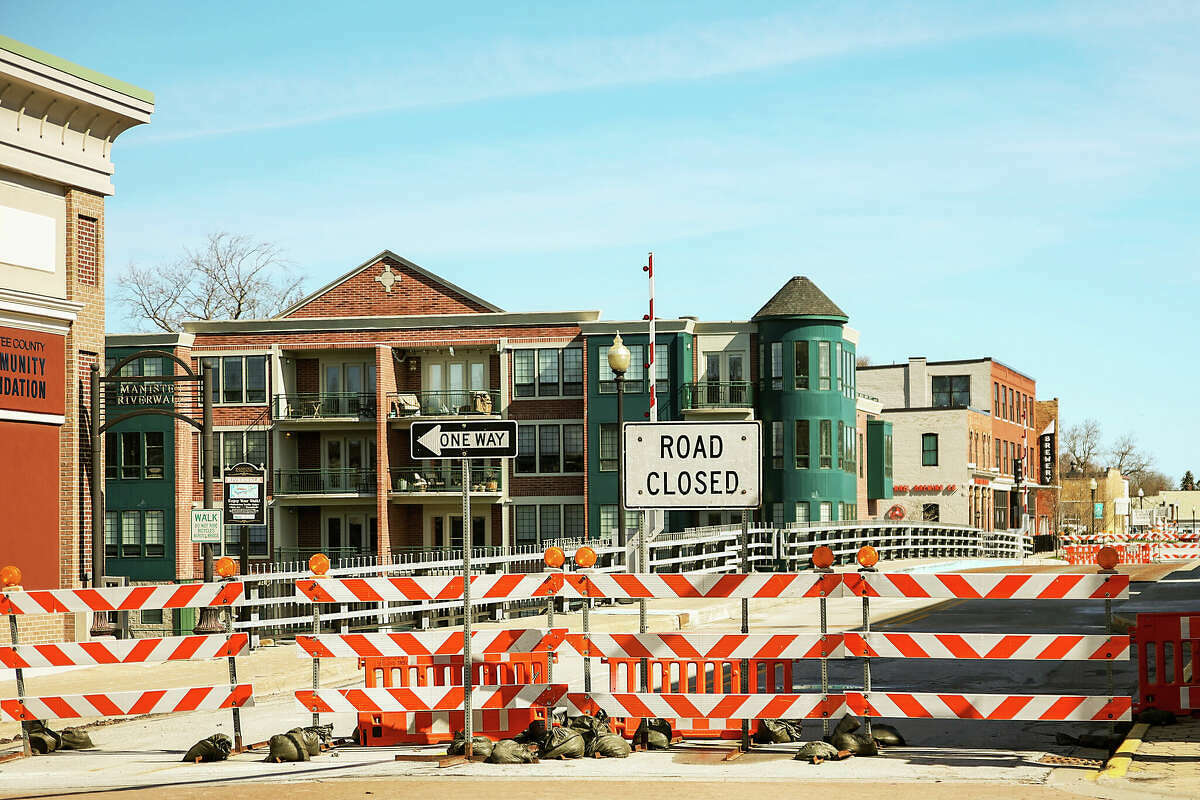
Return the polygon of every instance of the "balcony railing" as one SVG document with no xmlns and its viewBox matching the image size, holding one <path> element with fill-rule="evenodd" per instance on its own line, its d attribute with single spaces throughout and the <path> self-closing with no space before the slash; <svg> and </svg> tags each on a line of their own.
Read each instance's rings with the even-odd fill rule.
<svg viewBox="0 0 1200 800">
<path fill-rule="evenodd" d="M 376 492 L 376 470 L 359 468 L 332 469 L 275 470 L 274 495 L 305 494 L 344 494 L 349 493 L 372 494 Z"/>
<path fill-rule="evenodd" d="M 462 492 L 462 476 L 461 467 L 455 466 L 437 469 L 419 468 L 395 468 L 391 470 L 391 490 L 396 493 L 413 494 L 436 492 Z M 501 470 L 497 467 L 472 467 L 470 471 L 471 490 L 475 492 L 501 492 Z"/>
<path fill-rule="evenodd" d="M 455 391 L 434 391 L 403 393 L 391 393 L 387 396 L 388 406 L 388 418 L 395 419 L 418 416 L 448 416 L 490 414 L 499 413 L 499 392 L 484 390 L 459 390 Z"/>
<path fill-rule="evenodd" d="M 351 418 L 374 419 L 376 415 L 376 396 L 372 393 L 304 393 L 300 394 L 276 395 L 274 415 L 276 419 L 296 419 Z"/>
<path fill-rule="evenodd" d="M 701 382 L 685 384 L 681 387 L 681 408 L 685 410 L 692 409 L 719 408 L 747 408 L 753 406 L 753 394 L 751 382 L 745 381 L 733 381 L 731 382 Z"/>
</svg>

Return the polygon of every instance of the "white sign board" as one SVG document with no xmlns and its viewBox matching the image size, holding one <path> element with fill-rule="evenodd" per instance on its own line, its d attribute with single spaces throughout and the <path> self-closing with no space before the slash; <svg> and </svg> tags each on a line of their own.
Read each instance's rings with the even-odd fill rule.
<svg viewBox="0 0 1200 800">
<path fill-rule="evenodd" d="M 221 508 L 215 509 L 192 509 L 191 514 L 191 543 L 203 543 L 218 544 L 222 542 L 223 521 L 223 512 Z"/>
<path fill-rule="evenodd" d="M 1132 524 L 1139 526 L 1150 526 L 1154 524 L 1154 509 L 1138 509 L 1136 508 L 1132 510 Z"/>
<path fill-rule="evenodd" d="M 623 428 L 624 494 L 626 507 L 630 509 L 664 509 L 681 510 L 757 508 L 761 503 L 761 424 L 756 421 L 741 422 L 712 422 L 624 423 Z"/>
</svg>

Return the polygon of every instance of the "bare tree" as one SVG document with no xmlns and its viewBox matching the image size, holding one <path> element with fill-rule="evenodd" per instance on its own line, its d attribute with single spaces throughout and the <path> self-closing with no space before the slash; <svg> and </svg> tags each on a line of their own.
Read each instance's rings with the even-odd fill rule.
<svg viewBox="0 0 1200 800">
<path fill-rule="evenodd" d="M 1132 482 L 1140 481 L 1141 477 L 1152 470 L 1153 460 L 1139 448 L 1132 434 L 1126 433 L 1117 439 L 1108 450 L 1109 463 L 1123 475 L 1130 478 Z"/>
<path fill-rule="evenodd" d="M 1080 423 L 1066 427 L 1063 431 L 1059 442 L 1060 460 L 1065 461 L 1068 471 L 1094 472 L 1099 466 L 1096 461 L 1101 452 L 1101 431 L 1099 423 L 1094 419 L 1089 418 Z"/>
<path fill-rule="evenodd" d="M 856 359 L 856 367 L 865 367 L 871 365 L 871 360 L 869 356 L 859 354 Z"/>
<path fill-rule="evenodd" d="M 142 267 L 132 264 L 116 279 L 119 297 L 130 305 L 133 317 L 167 331 L 179 331 L 186 320 L 260 318 L 274 316 L 300 299 L 302 279 L 283 258 L 280 249 L 272 243 L 257 242 L 246 236 L 220 232 L 209 235 L 204 246 L 197 250 L 185 250 L 184 255 L 174 262 Z"/>
<path fill-rule="evenodd" d="M 1172 480 L 1162 473 L 1152 469 L 1148 469 L 1138 475 L 1132 477 L 1130 481 L 1130 489 L 1131 495 L 1136 496 L 1140 488 L 1148 497 L 1158 495 L 1163 491 L 1173 489 Z"/>
</svg>

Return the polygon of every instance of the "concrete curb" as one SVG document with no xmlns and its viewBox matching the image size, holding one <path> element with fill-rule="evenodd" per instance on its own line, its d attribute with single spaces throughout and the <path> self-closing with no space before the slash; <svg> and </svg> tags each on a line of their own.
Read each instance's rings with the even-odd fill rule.
<svg viewBox="0 0 1200 800">
<path fill-rule="evenodd" d="M 1145 723 L 1138 723 L 1133 726 L 1124 740 L 1103 768 L 1095 774 L 1094 779 L 1098 781 L 1102 778 L 1119 778 L 1124 777 L 1137 751 L 1140 747 L 1143 739 L 1150 726 Z"/>
</svg>

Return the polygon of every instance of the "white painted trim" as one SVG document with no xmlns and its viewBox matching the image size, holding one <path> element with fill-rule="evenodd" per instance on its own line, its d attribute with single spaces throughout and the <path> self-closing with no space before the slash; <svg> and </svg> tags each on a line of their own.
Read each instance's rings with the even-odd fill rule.
<svg viewBox="0 0 1200 800">
<path fill-rule="evenodd" d="M 582 495 L 571 495 L 537 496 L 531 495 L 529 496 L 515 496 L 511 498 L 513 507 L 524 505 L 578 505 L 586 503 L 586 498 Z"/>
<path fill-rule="evenodd" d="M 1 409 L 0 410 L 0 420 L 11 421 L 41 423 L 60 425 L 66 424 L 64 415 Z"/>
</svg>

